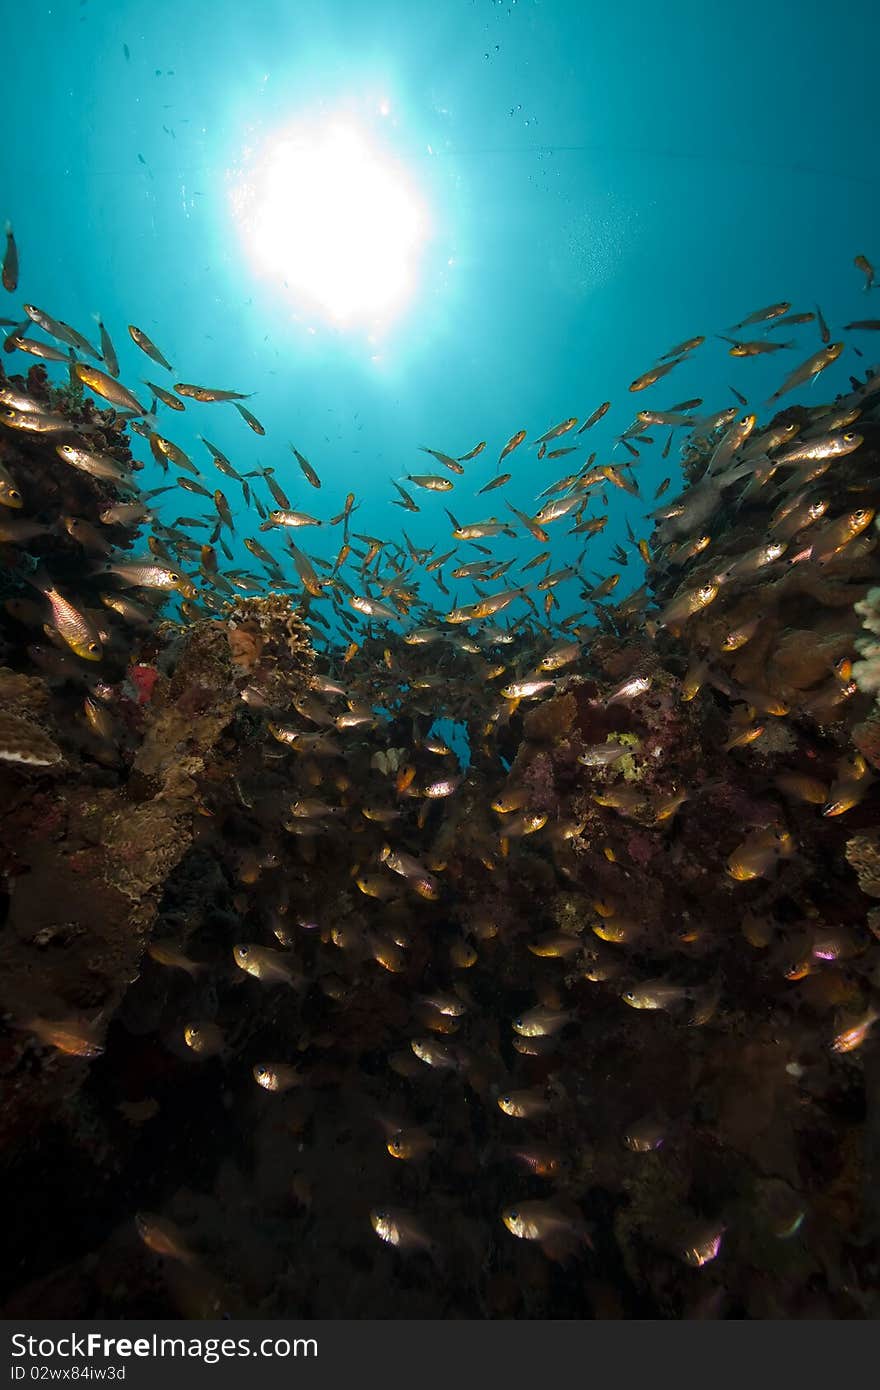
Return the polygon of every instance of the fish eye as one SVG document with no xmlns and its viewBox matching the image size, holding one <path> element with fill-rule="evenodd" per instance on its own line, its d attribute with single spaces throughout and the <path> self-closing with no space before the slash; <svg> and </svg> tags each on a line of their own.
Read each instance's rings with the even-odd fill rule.
<svg viewBox="0 0 880 1390">
<path fill-rule="evenodd" d="M 851 443 L 856 437 L 855 433 L 852 431 L 847 431 L 843 437 L 845 443 Z"/>
<path fill-rule="evenodd" d="M 510 1104 L 510 1094 L 504 1094 L 500 1096 L 499 1095 L 498 1100 L 499 1104 Z"/>
<path fill-rule="evenodd" d="M 180 582 L 182 576 L 174 571 L 169 572 L 169 576 L 174 583 Z"/>
<path fill-rule="evenodd" d="M 88 644 L 88 650 L 91 652 L 98 652 L 100 649 L 98 643 L 93 641 Z"/>
<path fill-rule="evenodd" d="M 508 1218 L 513 1221 L 519 1220 L 519 1214 L 517 1209 L 511 1208 L 508 1212 Z"/>
</svg>

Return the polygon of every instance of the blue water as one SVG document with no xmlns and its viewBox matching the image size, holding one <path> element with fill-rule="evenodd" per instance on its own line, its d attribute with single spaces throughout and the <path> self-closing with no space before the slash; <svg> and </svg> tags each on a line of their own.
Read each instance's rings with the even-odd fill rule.
<svg viewBox="0 0 880 1390">
<path fill-rule="evenodd" d="M 160 429 L 197 459 L 209 487 L 222 486 L 236 513 L 235 562 L 259 574 L 241 539 L 254 534 L 280 554 L 281 533 L 261 537 L 235 482 L 215 474 L 197 435 L 204 433 L 243 470 L 269 463 L 296 506 L 327 519 L 353 490 L 360 501 L 353 530 L 446 550 L 452 546 L 444 504 L 464 522 L 504 514 L 504 497 L 533 514 L 540 490 L 584 461 L 587 450 L 550 463 L 525 446 L 512 457 L 508 489 L 477 498 L 510 434 L 526 426 L 529 440 L 571 414 L 584 419 L 606 398 L 614 408 L 586 438 L 602 463 L 628 460 L 616 439 L 638 410 L 702 396 L 707 411 L 734 404 L 731 383 L 758 408 L 781 378 L 820 346 L 815 323 L 793 330 L 797 352 L 736 362 L 712 339 L 658 386 L 636 396 L 626 386 L 680 339 L 722 331 L 760 306 L 785 298 L 799 311 L 820 304 L 835 337 L 840 323 L 880 312 L 852 261 L 857 252 L 880 261 L 880 180 L 870 103 L 876 80 L 875 22 L 868 0 L 851 0 L 844 13 L 814 0 L 708 7 L 694 0 L 620 7 L 534 0 L 280 4 L 81 2 L 19 6 L 5 15 L 0 74 L 7 118 L 0 156 L 0 215 L 14 225 L 22 266 L 17 297 L 0 295 L 0 314 L 27 299 L 95 337 L 98 311 L 115 341 L 126 383 L 188 381 L 254 392 L 247 404 L 268 429 L 258 440 L 231 406 L 190 404 L 182 416 L 159 407 Z M 343 110 L 393 159 L 419 193 L 430 228 L 408 310 L 377 336 L 331 325 L 252 262 L 233 209 L 233 193 L 259 153 L 287 123 Z M 599 576 L 620 568 L 608 559 L 629 524 L 642 537 L 656 484 L 677 469 L 677 446 L 666 464 L 658 457 L 666 431 L 652 430 L 657 442 L 637 463 L 642 501 L 610 488 L 608 529 L 588 543 L 584 565 Z M 390 477 L 440 470 L 418 445 L 461 455 L 483 438 L 489 446 L 445 496 L 411 490 L 422 510 L 415 516 L 392 507 Z M 872 362 L 870 336 L 851 334 L 839 363 L 788 400 L 824 400 Z M 294 538 L 309 553 L 332 561 L 343 536 L 323 528 L 297 531 Z M 127 338 L 128 322 L 148 332 L 175 365 L 171 375 L 147 360 Z M 554 568 L 580 556 L 582 546 L 563 520 L 551 526 Z M 161 519 L 211 512 L 211 503 L 181 492 L 158 503 Z M 540 547 L 525 536 L 492 544 L 498 558 L 530 558 Z M 163 482 L 144 440 L 132 438 L 146 487 Z M 288 442 L 308 457 L 324 481 L 320 494 L 302 480 Z M 559 617 L 584 606 L 573 581 L 557 589 Z M 617 596 L 641 582 L 642 566 L 632 551 Z M 475 600 L 470 584 L 446 580 L 459 603 Z M 427 577 L 422 592 L 442 610 L 451 607 Z M 33 361 L 18 354 L 8 369 L 26 371 Z M 364 209 L 350 204 L 351 236 Z M 479 557 L 463 544 L 456 563 Z"/>
</svg>

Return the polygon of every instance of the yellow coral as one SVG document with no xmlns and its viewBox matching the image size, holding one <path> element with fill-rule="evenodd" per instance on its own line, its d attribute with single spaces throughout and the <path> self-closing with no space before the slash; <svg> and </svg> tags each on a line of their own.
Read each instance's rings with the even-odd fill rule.
<svg viewBox="0 0 880 1390">
<path fill-rule="evenodd" d="M 622 775 L 623 779 L 628 782 L 640 781 L 645 770 L 637 766 L 634 755 L 636 750 L 640 747 L 641 741 L 637 735 L 630 733 L 612 733 L 607 736 L 606 742 L 611 743 L 615 742 L 631 748 L 633 751 L 625 754 L 613 764 L 614 771 Z"/>
</svg>

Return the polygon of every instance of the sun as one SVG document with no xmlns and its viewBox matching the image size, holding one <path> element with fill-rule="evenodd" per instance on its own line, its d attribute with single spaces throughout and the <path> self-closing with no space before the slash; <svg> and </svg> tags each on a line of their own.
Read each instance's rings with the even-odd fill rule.
<svg viewBox="0 0 880 1390">
<path fill-rule="evenodd" d="M 421 196 L 398 163 L 361 128 L 340 119 L 301 124 L 270 140 L 247 188 L 247 197 L 238 196 L 248 247 L 261 270 L 282 280 L 302 304 L 340 327 L 383 325 L 402 311 L 416 289 L 419 254 L 427 235 L 427 216 Z"/>
</svg>

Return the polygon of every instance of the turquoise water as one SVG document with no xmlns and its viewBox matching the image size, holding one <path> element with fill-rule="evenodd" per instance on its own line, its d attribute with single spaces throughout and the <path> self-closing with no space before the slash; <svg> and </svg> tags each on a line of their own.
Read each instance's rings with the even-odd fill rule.
<svg viewBox="0 0 880 1390">
<path fill-rule="evenodd" d="M 852 257 L 876 254 L 880 183 L 869 103 L 875 60 L 868 3 L 847 5 L 845 21 L 827 4 L 746 3 L 708 15 L 702 3 L 632 4 L 618 11 L 583 3 L 395 3 L 232 6 L 82 2 L 21 7 L 4 17 L 3 91 L 9 120 L 0 156 L 0 216 L 11 218 L 21 257 L 20 297 L 97 337 L 92 315 L 101 313 L 119 352 L 123 381 L 189 381 L 242 390 L 268 432 L 259 440 L 230 405 L 189 405 L 184 415 L 159 407 L 159 428 L 196 459 L 210 488 L 222 486 L 236 514 L 235 563 L 259 572 L 241 542 L 258 531 L 234 481 L 216 477 L 197 435 L 204 433 L 242 470 L 269 464 L 296 506 L 327 519 L 353 490 L 360 502 L 352 530 L 450 549 L 445 503 L 462 521 L 505 515 L 504 498 L 532 514 L 540 491 L 587 455 L 541 462 L 527 445 L 513 455 L 509 488 L 477 498 L 505 441 L 522 426 L 531 440 L 571 414 L 583 420 L 606 398 L 614 408 L 587 437 L 600 463 L 628 461 L 616 438 L 636 412 L 701 396 L 706 412 L 733 404 L 731 384 L 758 408 L 784 375 L 820 345 L 815 323 L 790 330 L 798 350 L 737 362 L 712 338 L 668 378 L 636 397 L 626 385 L 681 339 L 721 332 L 756 308 L 786 298 L 801 312 L 819 303 L 831 328 L 875 309 Z M 291 121 L 327 119 L 341 112 L 393 160 L 419 195 L 427 231 L 406 311 L 377 335 L 328 323 L 298 294 L 254 263 L 235 213 L 235 195 L 269 144 Z M 644 517 L 661 477 L 677 474 L 678 440 L 667 463 L 659 457 L 664 430 L 636 464 L 643 501 L 611 488 L 608 527 L 586 547 L 585 570 L 606 575 L 628 519 L 638 537 L 651 534 Z M 412 515 L 391 507 L 391 478 L 438 470 L 420 444 L 460 456 L 482 439 L 489 443 L 448 495 L 411 491 L 422 510 Z M 870 361 L 871 338 L 856 334 L 818 387 L 824 400 Z M 298 531 L 293 538 L 311 554 L 332 561 L 342 540 L 338 529 Z M 173 362 L 171 375 L 147 360 L 127 338 L 126 324 L 139 325 Z M 211 512 L 211 503 L 176 492 L 158 503 L 161 519 Z M 578 558 L 582 545 L 564 520 L 553 525 L 553 566 Z M 132 439 L 146 487 L 163 482 L 144 439 Z M 500 559 L 536 554 L 538 544 L 522 535 L 493 547 Z M 324 483 L 320 494 L 304 483 L 287 443 L 309 458 Z M 576 580 L 557 587 L 558 617 L 583 607 Z M 642 566 L 632 550 L 617 595 L 641 582 Z M 354 245 L 363 208 L 354 199 L 346 210 Z M 427 579 L 422 592 L 442 610 L 451 605 Z M 448 581 L 454 599 L 473 602 L 471 586 Z M 279 554 L 283 533 L 260 537 Z M 479 554 L 460 545 L 458 563 Z M 17 353 L 10 371 L 32 365 Z"/>
</svg>

